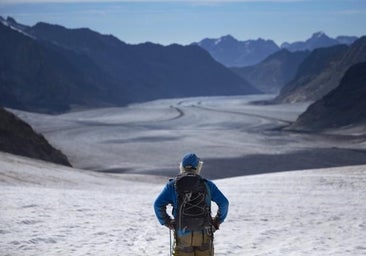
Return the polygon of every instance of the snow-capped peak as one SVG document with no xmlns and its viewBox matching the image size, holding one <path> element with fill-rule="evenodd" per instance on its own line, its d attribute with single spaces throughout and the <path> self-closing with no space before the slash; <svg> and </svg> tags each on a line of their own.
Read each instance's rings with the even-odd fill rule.
<svg viewBox="0 0 366 256">
<path fill-rule="evenodd" d="M 29 34 L 23 31 L 28 27 L 17 23 L 12 17 L 8 17 L 6 20 L 0 16 L 0 21 L 3 25 L 8 27 L 13 30 L 18 32 L 21 33 L 26 36 L 34 39 L 34 37 Z"/>
<path fill-rule="evenodd" d="M 312 36 L 312 38 L 320 38 L 326 36 L 328 36 L 322 31 L 318 31 L 320 32 L 315 32 Z"/>
</svg>

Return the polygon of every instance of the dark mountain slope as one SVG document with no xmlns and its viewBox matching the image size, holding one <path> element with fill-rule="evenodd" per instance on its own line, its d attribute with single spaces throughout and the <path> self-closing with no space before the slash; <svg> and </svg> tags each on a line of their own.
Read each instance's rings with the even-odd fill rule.
<svg viewBox="0 0 366 256">
<path fill-rule="evenodd" d="M 366 61 L 366 35 L 357 40 L 349 47 L 341 45 L 327 48 L 320 48 L 313 51 L 311 55 L 308 56 L 300 66 L 296 78 L 285 86 L 276 100 L 278 102 L 287 102 L 314 101 L 320 99 L 332 90 L 339 85 L 341 79 L 348 68 L 357 63 Z"/>
<path fill-rule="evenodd" d="M 349 125 L 361 124 L 366 125 L 366 61 L 352 66 L 346 73 L 342 79 L 339 86 L 320 100 L 312 104 L 298 119 L 292 126 L 293 129 L 311 130 L 315 130 L 331 128 L 336 128 Z"/>
<path fill-rule="evenodd" d="M 1 44 L 0 55 L 0 98 L 0 104 L 9 107 L 34 111 L 61 112 L 69 109 L 70 105 L 76 104 L 83 105 L 99 105 L 108 99 L 108 93 L 101 85 L 107 80 L 105 75 L 101 71 L 88 57 L 63 48 L 58 48 L 51 44 L 40 45 L 37 41 L 30 37 L 16 31 L 0 23 L 0 40 Z"/>
<path fill-rule="evenodd" d="M 332 47 L 316 49 L 309 54 L 299 66 L 295 78 L 284 86 L 276 100 L 278 102 L 293 102 L 315 100 L 323 96 L 335 87 L 334 83 L 338 82 L 338 77 L 331 74 L 334 67 L 343 57 L 348 49 L 348 47 L 344 45 L 338 45 Z M 330 84 L 330 86 L 324 87 L 324 84 Z"/>
<path fill-rule="evenodd" d="M 9 153 L 47 161 L 68 166 L 71 166 L 67 159 L 65 155 L 61 152 L 53 148 L 47 141 L 44 137 L 40 135 L 35 133 L 31 127 L 13 114 L 9 112 L 2 108 L 0 108 L 0 151 L 8 152 Z"/>
<path fill-rule="evenodd" d="M 258 64 L 253 66 L 240 68 L 230 68 L 237 74 L 251 83 L 252 85 L 261 90 L 268 93 L 278 93 L 282 87 L 295 77 L 298 67 L 309 53 L 308 51 L 291 52 L 285 49 L 283 49 L 269 56 L 265 60 Z"/>
<path fill-rule="evenodd" d="M 150 43 L 135 45 L 129 45 L 124 43 L 112 36 L 102 35 L 88 29 L 67 29 L 61 26 L 39 23 L 26 31 L 44 41 L 56 43 L 60 46 L 85 54 L 105 72 L 118 82 L 118 90 L 126 91 L 128 96 L 125 101 L 142 101 L 160 98 L 211 95 L 229 95 L 236 94 L 259 93 L 256 89 L 252 88 L 248 83 L 228 70 L 220 64 L 214 61 L 208 53 L 197 46 L 189 46 L 171 45 L 166 47 Z"/>
</svg>

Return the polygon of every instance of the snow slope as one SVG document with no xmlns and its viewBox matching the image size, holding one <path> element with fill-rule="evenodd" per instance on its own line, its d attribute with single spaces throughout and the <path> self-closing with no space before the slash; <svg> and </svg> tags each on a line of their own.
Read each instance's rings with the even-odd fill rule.
<svg viewBox="0 0 366 256">
<path fill-rule="evenodd" d="M 161 177 L 126 174 L 122 175 L 98 173 L 64 167 L 21 157 L 0 153 L 0 255 L 8 256 L 53 255 L 109 255 L 135 256 L 140 255 L 169 255 L 169 233 L 167 229 L 159 225 L 154 215 L 152 205 L 155 198 L 166 181 Z M 216 255 L 284 256 L 282 255 L 357 256 L 366 255 L 365 235 L 366 231 L 366 166 L 353 166 L 348 167 L 288 172 L 222 179 L 214 181 L 228 197 L 231 203 L 227 220 L 215 234 Z"/>
</svg>

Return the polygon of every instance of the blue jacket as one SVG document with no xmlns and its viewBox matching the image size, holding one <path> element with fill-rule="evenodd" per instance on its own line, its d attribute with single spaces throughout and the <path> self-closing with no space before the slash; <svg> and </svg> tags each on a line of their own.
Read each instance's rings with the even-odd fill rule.
<svg viewBox="0 0 366 256">
<path fill-rule="evenodd" d="M 166 185 L 155 201 L 154 206 L 155 213 L 159 221 L 163 226 L 170 222 L 171 218 L 167 213 L 166 210 L 167 205 L 171 204 L 173 207 L 173 211 L 172 213 L 174 218 L 176 218 L 177 211 L 176 211 L 178 203 L 177 194 L 175 190 L 174 184 L 175 180 L 171 179 Z M 219 223 L 222 223 L 225 219 L 227 215 L 228 211 L 229 202 L 227 199 L 212 181 L 205 179 L 208 190 L 210 201 L 206 203 L 211 207 L 211 201 L 213 201 L 218 205 L 218 209 L 217 216 Z"/>
</svg>

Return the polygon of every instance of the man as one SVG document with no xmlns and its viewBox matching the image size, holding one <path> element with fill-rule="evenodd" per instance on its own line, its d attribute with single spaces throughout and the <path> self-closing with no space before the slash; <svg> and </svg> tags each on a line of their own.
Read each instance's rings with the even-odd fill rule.
<svg viewBox="0 0 366 256">
<path fill-rule="evenodd" d="M 174 179 L 169 180 L 160 194 L 157 198 L 154 204 L 155 213 L 160 223 L 165 226 L 174 231 L 175 244 L 174 247 L 174 256 L 214 256 L 213 243 L 213 233 L 218 230 L 220 225 L 225 219 L 227 215 L 229 203 L 227 199 L 212 181 L 203 178 L 199 175 L 202 167 L 203 163 L 194 153 L 188 153 L 183 158 L 180 164 L 180 174 Z M 212 219 L 211 214 L 211 201 L 213 201 L 219 206 L 216 214 Z M 167 214 L 167 207 L 170 203 L 173 207 L 172 214 Z"/>
</svg>

